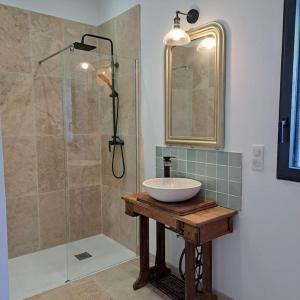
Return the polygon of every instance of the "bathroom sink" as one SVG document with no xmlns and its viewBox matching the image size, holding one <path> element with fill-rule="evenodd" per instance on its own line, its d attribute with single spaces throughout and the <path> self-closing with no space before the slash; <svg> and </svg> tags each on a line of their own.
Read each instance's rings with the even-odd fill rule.
<svg viewBox="0 0 300 300">
<path fill-rule="evenodd" d="M 150 196 L 157 200 L 164 202 L 176 202 L 185 201 L 193 197 L 200 191 L 201 187 L 201 182 L 195 180 L 184 178 L 156 178 L 152 179 L 144 180 L 143 185 Z"/>
</svg>

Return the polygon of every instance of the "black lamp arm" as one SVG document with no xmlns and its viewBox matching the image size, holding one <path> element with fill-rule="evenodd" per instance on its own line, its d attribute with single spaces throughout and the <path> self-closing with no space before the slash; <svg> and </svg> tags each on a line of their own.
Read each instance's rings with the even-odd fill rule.
<svg viewBox="0 0 300 300">
<path fill-rule="evenodd" d="M 196 9 L 192 9 L 187 12 L 189 13 L 185 13 L 178 10 L 176 12 L 176 16 L 174 20 L 176 21 L 180 21 L 180 19 L 179 15 L 185 15 L 187 18 L 187 22 L 191 24 L 192 24 L 196 23 L 199 17 L 199 11 Z"/>
<path fill-rule="evenodd" d="M 176 16 L 180 15 L 178 14 L 183 15 L 188 15 L 188 13 L 184 13 L 180 11 L 176 11 Z"/>
</svg>

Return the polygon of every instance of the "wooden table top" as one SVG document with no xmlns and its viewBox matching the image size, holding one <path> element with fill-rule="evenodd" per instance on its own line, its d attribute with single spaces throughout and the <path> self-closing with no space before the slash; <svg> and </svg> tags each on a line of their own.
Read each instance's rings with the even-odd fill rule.
<svg viewBox="0 0 300 300">
<path fill-rule="evenodd" d="M 156 219 L 155 215 L 160 216 L 164 214 L 167 219 L 176 221 L 180 221 L 195 227 L 201 227 L 204 225 L 232 217 L 238 213 L 237 211 L 219 206 L 214 207 L 190 214 L 184 216 L 176 215 L 152 206 L 146 203 L 141 202 L 137 200 L 139 196 L 145 195 L 145 193 L 137 193 L 129 195 L 123 196 L 122 199 L 136 207 L 146 210 L 150 215 L 151 218 Z"/>
</svg>

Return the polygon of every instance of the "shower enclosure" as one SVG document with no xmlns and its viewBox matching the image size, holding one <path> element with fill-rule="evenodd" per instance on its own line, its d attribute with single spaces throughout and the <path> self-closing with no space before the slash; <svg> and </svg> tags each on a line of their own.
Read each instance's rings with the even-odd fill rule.
<svg viewBox="0 0 300 300">
<path fill-rule="evenodd" d="M 136 222 L 124 214 L 124 205 L 120 195 L 138 191 L 138 83 L 137 79 L 138 61 L 120 56 L 104 55 L 99 46 L 106 47 L 106 41 L 89 38 L 89 44 L 98 46 L 90 51 L 83 51 L 73 46 L 68 47 L 56 55 L 42 62 L 35 72 L 33 82 L 33 95 L 35 103 L 35 115 L 36 131 L 27 148 L 18 150 L 17 156 L 32 150 L 36 153 L 36 160 L 32 166 L 37 177 L 37 184 L 25 195 L 22 191 L 22 201 L 34 201 L 36 205 L 32 230 L 36 231 L 36 239 L 23 244 L 20 240 L 15 241 L 9 228 L 10 241 L 10 273 L 11 299 L 21 299 L 60 285 L 66 281 L 76 279 L 131 259 L 136 256 Z M 6 173 L 10 172 L 11 149 L 15 149 L 17 144 L 4 138 L 4 157 Z M 9 210 L 18 210 L 22 204 L 19 197 L 18 203 L 7 199 Z M 8 223 L 17 223 L 12 214 Z"/>
</svg>

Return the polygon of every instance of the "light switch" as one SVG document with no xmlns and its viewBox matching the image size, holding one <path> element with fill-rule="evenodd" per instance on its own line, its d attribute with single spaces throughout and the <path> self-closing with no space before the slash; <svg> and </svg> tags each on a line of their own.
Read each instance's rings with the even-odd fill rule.
<svg viewBox="0 0 300 300">
<path fill-rule="evenodd" d="M 264 146 L 262 145 L 252 145 L 252 170 L 257 171 L 263 171 L 264 167 Z"/>
</svg>

